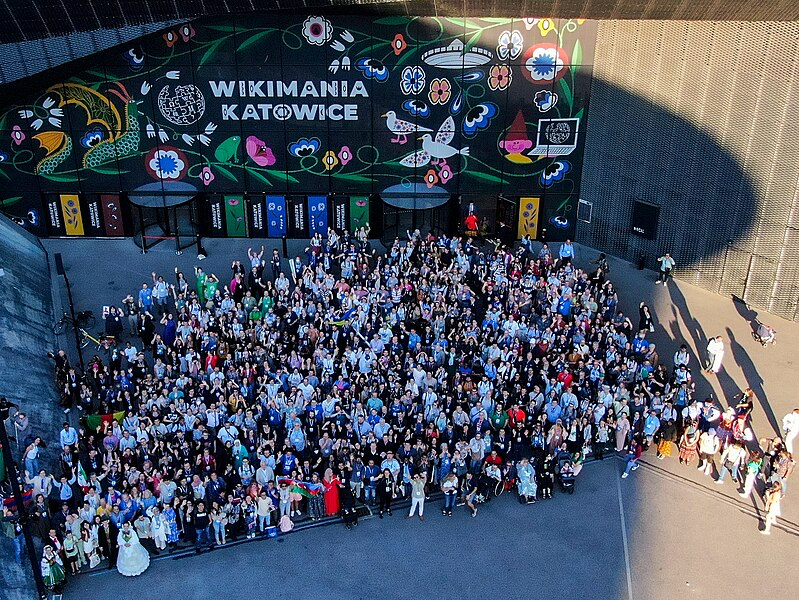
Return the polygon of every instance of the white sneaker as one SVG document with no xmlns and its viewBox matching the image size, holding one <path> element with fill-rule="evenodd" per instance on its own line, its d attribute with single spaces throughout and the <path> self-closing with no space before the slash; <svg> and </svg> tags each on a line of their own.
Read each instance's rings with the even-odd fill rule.
<svg viewBox="0 0 799 600">
<path fill-rule="evenodd" d="M 623 473 L 621 477 L 623 478 L 627 478 L 629 474 L 626 472 L 624 473 Z"/>
<path fill-rule="evenodd" d="M 300 510 L 297 510 L 296 512 L 296 516 L 301 516 L 301 514 L 302 514 Z"/>
<path fill-rule="evenodd" d="M 721 480 L 719 479 L 715 481 L 715 484 L 719 485 L 723 485 L 724 484 L 724 480 Z"/>
<path fill-rule="evenodd" d="M 291 511 L 290 515 L 291 517 L 295 517 L 295 511 Z"/>
</svg>

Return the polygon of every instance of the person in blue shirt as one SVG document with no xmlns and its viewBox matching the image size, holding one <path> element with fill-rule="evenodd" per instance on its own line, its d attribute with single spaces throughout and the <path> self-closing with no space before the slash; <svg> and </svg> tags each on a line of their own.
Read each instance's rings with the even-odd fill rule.
<svg viewBox="0 0 799 600">
<path fill-rule="evenodd" d="M 575 257 L 575 252 L 574 247 L 570 240 L 571 239 L 567 239 L 561 246 L 559 250 L 559 257 L 563 265 L 569 264 Z"/>
<path fill-rule="evenodd" d="M 376 478 L 380 475 L 381 471 L 379 467 L 374 464 L 374 460 L 370 458 L 367 465 L 364 469 L 363 478 L 365 484 L 364 491 L 364 502 L 368 505 L 374 505 L 376 496 L 376 491 L 377 483 Z"/>
<path fill-rule="evenodd" d="M 411 328 L 411 332 L 408 335 L 408 347 L 409 351 L 415 350 L 418 345 L 421 341 L 421 337 L 416 333 L 416 328 Z"/>
<path fill-rule="evenodd" d="M 147 283 L 144 283 L 138 295 L 139 305 L 143 312 L 150 312 L 153 305 L 152 290 L 148 287 Z"/>
<path fill-rule="evenodd" d="M 292 450 L 288 449 L 283 455 L 279 457 L 278 462 L 280 466 L 282 474 L 286 476 L 290 475 L 293 470 L 297 467 L 298 463 L 297 458 L 293 454 Z"/>
<path fill-rule="evenodd" d="M 554 424 L 561 416 L 563 412 L 563 408 L 561 407 L 559 402 L 557 398 L 552 398 L 552 399 L 545 409 L 547 419 L 550 424 Z"/>
<path fill-rule="evenodd" d="M 642 356 L 648 351 L 650 344 L 645 338 L 645 332 L 639 332 L 638 336 L 633 340 L 632 347 L 636 354 Z"/>
</svg>

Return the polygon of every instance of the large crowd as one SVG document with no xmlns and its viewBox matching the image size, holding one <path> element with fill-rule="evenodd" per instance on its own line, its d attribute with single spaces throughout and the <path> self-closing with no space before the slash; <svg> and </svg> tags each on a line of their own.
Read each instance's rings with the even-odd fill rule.
<svg viewBox="0 0 799 600">
<path fill-rule="evenodd" d="M 647 451 L 662 459 L 673 454 L 723 485 L 729 474 L 744 495 L 761 494 L 766 504 L 766 529 L 769 533 L 795 462 L 780 436 L 759 445 L 750 426 L 753 396 L 748 389 L 726 407 L 711 399 L 696 399 L 692 373 L 698 366 L 684 345 L 667 361 L 649 339 L 655 326 L 647 305 L 641 304 L 637 323 L 621 311 L 604 254 L 586 271 L 575 266 L 573 245 L 567 240 L 556 253 L 525 238 L 519 246 L 413 233 L 380 255 L 371 248 L 365 229 L 351 235 L 333 232 L 313 238 L 304 255 L 289 262 L 250 248 L 245 262 L 233 261 L 230 273 L 157 274 L 110 310 L 104 324 L 110 340 L 79 374 L 62 351 L 54 356 L 64 410 L 86 416 L 77 430 L 66 421 L 59 435 L 59 468 L 52 474 L 41 468 L 42 439 L 26 440 L 23 460 L 39 537 L 45 546 L 41 568 L 49 586 L 59 588 L 66 575 L 102 564 L 133 576 L 148 568 L 148 551 L 158 553 L 189 545 L 199 551 L 239 539 L 290 530 L 296 521 L 341 515 L 347 527 L 354 527 L 364 504 L 383 519 L 403 497 L 412 501 L 408 515 L 424 519 L 426 499 L 443 491 L 442 514 L 450 516 L 458 505 L 476 516 L 481 503 L 510 488 L 524 504 L 551 497 L 558 488 L 572 491 L 586 457 L 626 456 L 626 478 Z M 789 444 L 799 430 L 799 408 L 784 423 Z M 706 367 L 714 369 L 720 347 Z M 17 415 L 24 432 L 28 418 Z"/>
</svg>

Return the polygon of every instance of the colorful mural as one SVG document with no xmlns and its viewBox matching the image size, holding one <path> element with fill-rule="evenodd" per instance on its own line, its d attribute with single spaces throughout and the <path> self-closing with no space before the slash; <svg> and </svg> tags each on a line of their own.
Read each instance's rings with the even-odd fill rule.
<svg viewBox="0 0 799 600">
<path fill-rule="evenodd" d="M 225 210 L 237 223 L 227 228 L 228 235 L 247 235 L 248 223 L 243 211 L 243 194 L 265 196 L 268 230 L 285 231 L 284 215 L 292 196 L 345 195 L 363 212 L 363 198 L 398 185 L 433 195 L 462 194 L 462 203 L 477 202 L 473 197 L 540 197 L 541 220 L 567 236 L 573 229 L 581 172 L 583 142 L 596 27 L 591 21 L 542 19 L 484 19 L 316 16 L 301 18 L 250 15 L 225 21 L 197 22 L 142 39 L 138 45 L 97 55 L 92 68 L 61 79 L 25 101 L 0 111 L 0 209 L 34 231 L 42 225 L 42 194 L 101 194 L 131 192 L 157 181 L 166 193 L 178 186 L 184 195 L 187 186 L 227 198 Z"/>
</svg>

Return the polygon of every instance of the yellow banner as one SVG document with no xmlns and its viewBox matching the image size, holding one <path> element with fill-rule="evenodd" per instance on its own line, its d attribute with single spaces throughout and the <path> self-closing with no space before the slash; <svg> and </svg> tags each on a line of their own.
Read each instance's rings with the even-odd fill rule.
<svg viewBox="0 0 799 600">
<path fill-rule="evenodd" d="M 84 235 L 84 228 L 81 215 L 78 195 L 70 194 L 61 194 L 60 199 L 65 226 L 66 235 L 71 236 L 80 236 Z"/>
<path fill-rule="evenodd" d="M 522 238 L 526 235 L 530 235 L 535 239 L 537 236 L 540 201 L 540 197 L 530 197 L 526 198 L 520 198 L 520 204 L 518 226 L 518 238 Z"/>
</svg>

